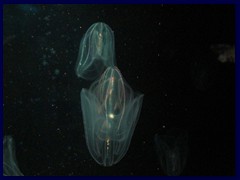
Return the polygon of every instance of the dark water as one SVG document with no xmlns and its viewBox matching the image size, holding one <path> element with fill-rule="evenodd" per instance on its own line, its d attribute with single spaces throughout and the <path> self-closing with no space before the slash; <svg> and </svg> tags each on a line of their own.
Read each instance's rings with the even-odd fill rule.
<svg viewBox="0 0 240 180">
<path fill-rule="evenodd" d="M 235 169 L 235 76 L 234 63 L 222 63 L 217 60 L 217 55 L 211 51 L 210 46 L 216 44 L 234 44 L 235 34 L 235 11 L 234 6 L 224 5 L 120 5 L 5 5 L 3 11 L 4 51 L 4 135 L 11 135 L 15 141 L 18 166 L 24 175 L 165 175 L 160 163 L 157 148 L 154 142 L 154 135 L 164 133 L 165 129 L 178 128 L 188 132 L 188 154 L 186 164 L 181 175 L 235 175 Z M 129 150 L 123 159 L 116 165 L 106 168 L 99 166 L 90 156 L 85 141 L 81 108 L 80 103 L 80 92 L 82 88 L 88 88 L 90 83 L 76 77 L 74 70 L 81 38 L 91 24 L 100 21 L 107 23 L 114 31 L 117 64 L 123 75 L 134 90 L 138 90 L 144 93 L 144 99 L 141 114 L 133 136 Z"/>
</svg>

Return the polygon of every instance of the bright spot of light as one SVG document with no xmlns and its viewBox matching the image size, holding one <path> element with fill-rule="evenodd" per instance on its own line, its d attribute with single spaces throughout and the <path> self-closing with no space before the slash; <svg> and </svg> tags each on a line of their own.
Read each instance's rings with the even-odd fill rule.
<svg viewBox="0 0 240 180">
<path fill-rule="evenodd" d="M 107 116 L 109 116 L 109 118 L 113 119 L 114 117 L 114 115 L 115 114 L 111 113 Z"/>
</svg>

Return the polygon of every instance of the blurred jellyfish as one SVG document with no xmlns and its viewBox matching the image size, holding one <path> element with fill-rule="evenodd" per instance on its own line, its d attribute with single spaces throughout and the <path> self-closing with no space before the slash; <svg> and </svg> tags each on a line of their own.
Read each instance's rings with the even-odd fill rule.
<svg viewBox="0 0 240 180">
<path fill-rule="evenodd" d="M 177 176 L 181 174 L 186 164 L 188 149 L 187 140 L 188 142 L 188 136 L 186 131 L 179 129 L 168 129 L 164 135 L 155 134 L 154 140 L 157 154 L 158 155 L 161 166 L 165 174 L 169 176 Z"/>
<path fill-rule="evenodd" d="M 216 54 L 218 55 L 218 61 L 222 63 L 235 63 L 235 45 L 223 44 L 213 44 L 215 45 L 211 45 L 210 49 Z"/>
<path fill-rule="evenodd" d="M 3 143 L 3 175 L 6 176 L 23 176 L 23 174 L 18 167 L 15 152 L 15 146 L 13 138 L 10 136 L 4 136 Z"/>
</svg>

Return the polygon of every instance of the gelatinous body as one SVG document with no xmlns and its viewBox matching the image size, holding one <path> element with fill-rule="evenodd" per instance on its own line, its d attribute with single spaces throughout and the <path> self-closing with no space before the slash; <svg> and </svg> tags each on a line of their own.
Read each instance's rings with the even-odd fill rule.
<svg viewBox="0 0 240 180">
<path fill-rule="evenodd" d="M 173 129 L 175 128 L 168 130 L 167 130 L 166 134 L 162 135 L 156 134 L 155 137 L 154 142 L 155 140 L 156 149 L 160 162 L 162 168 L 166 175 L 171 176 L 177 176 L 181 174 L 186 164 L 187 157 L 188 151 L 188 147 L 187 143 L 188 139 L 187 132 L 183 130 L 179 129 Z"/>
<path fill-rule="evenodd" d="M 124 80 L 119 70 L 115 67 L 108 67 L 100 79 L 92 84 L 89 90 L 83 89 L 81 93 L 81 101 L 86 139 L 88 148 L 95 161 L 104 166 L 110 166 L 120 161 L 126 153 L 129 147 L 134 130 L 137 123 L 142 104 L 143 96 L 142 94 L 135 95 L 132 90 Z"/>
<path fill-rule="evenodd" d="M 15 146 L 13 138 L 10 136 L 4 136 L 3 143 L 3 175 L 6 176 L 23 176 L 23 175 L 18 166 L 16 157 L 15 152 Z"/>
<path fill-rule="evenodd" d="M 79 52 L 76 67 L 75 69 L 77 76 L 88 80 L 92 80 L 95 79 L 100 76 L 107 67 L 116 65 L 115 64 L 115 57 L 114 38 L 114 34 L 110 27 L 106 24 L 101 22 L 100 23 L 96 23 L 91 26 L 87 31 L 83 37 L 80 44 Z"/>
</svg>

